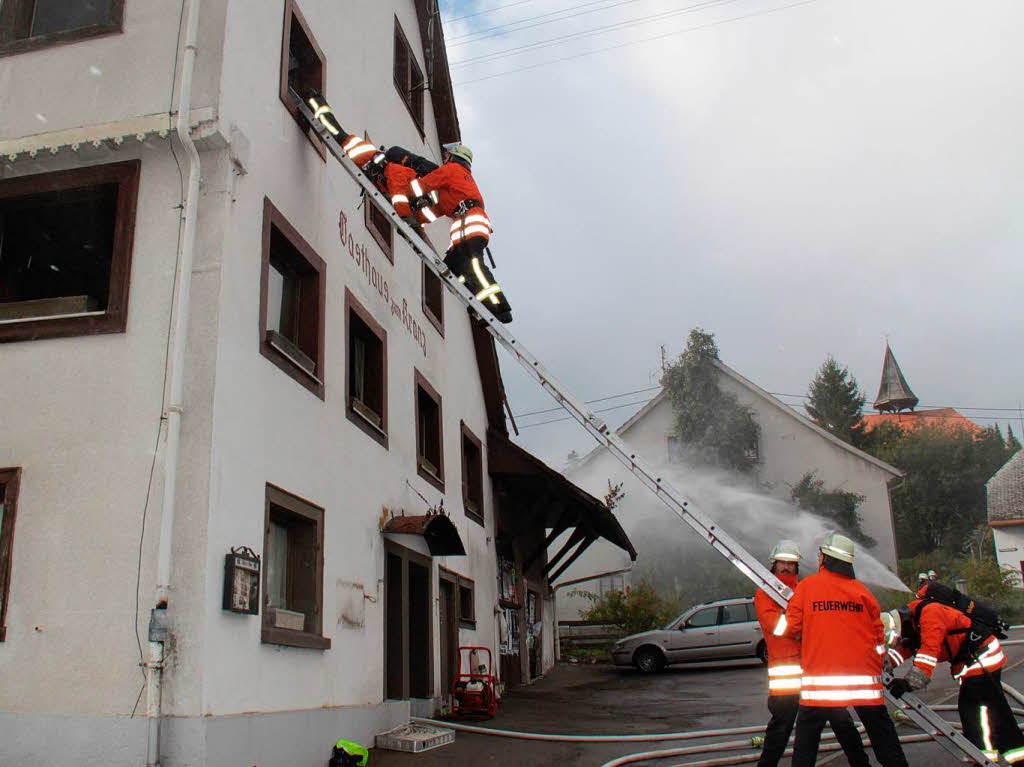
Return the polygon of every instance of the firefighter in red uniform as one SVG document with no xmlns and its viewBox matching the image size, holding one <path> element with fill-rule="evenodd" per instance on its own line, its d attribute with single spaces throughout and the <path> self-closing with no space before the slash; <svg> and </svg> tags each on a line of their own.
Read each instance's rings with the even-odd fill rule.
<svg viewBox="0 0 1024 767">
<path fill-rule="evenodd" d="M 484 207 L 482 196 L 471 174 L 472 152 L 464 144 L 445 144 L 445 162 L 440 168 L 410 183 L 411 200 L 414 210 L 431 203 L 429 195 L 436 192 L 438 196 L 437 212 L 452 219 L 450 230 L 450 247 L 445 258 L 445 264 L 473 293 L 477 299 L 501 322 L 508 323 L 512 318 L 511 309 L 503 292 L 484 262 L 484 255 L 492 228 Z"/>
<path fill-rule="evenodd" d="M 400 147 L 391 147 L 384 153 L 365 138 L 345 132 L 338 122 L 331 108 L 320 94 L 313 92 L 307 96 L 307 103 L 312 110 L 315 118 L 322 124 L 341 146 L 344 152 L 388 198 L 392 206 L 405 221 L 416 230 L 421 230 L 422 226 L 435 220 L 437 216 L 429 203 L 412 212 L 407 190 L 411 181 L 438 169 L 437 165 Z"/>
<path fill-rule="evenodd" d="M 822 729 L 826 721 L 833 721 L 837 711 L 853 705 L 865 728 L 877 759 L 883 767 L 907 767 L 907 762 L 883 700 L 882 673 L 885 640 L 877 599 L 854 577 L 854 543 L 839 533 L 829 533 L 819 549 L 819 571 L 799 583 L 784 615 L 774 630 L 775 635 L 801 638 L 801 699 L 795 730 L 792 767 L 812 767 L 815 763 Z"/>
<path fill-rule="evenodd" d="M 885 616 L 890 644 L 897 645 L 889 652 L 895 666 L 900 665 L 905 657 L 913 653 L 913 665 L 906 675 L 890 682 L 889 690 L 899 698 L 905 691 L 916 691 L 928 686 L 937 663 L 949 662 L 951 674 L 959 683 L 958 709 L 964 736 L 995 761 L 1000 757 L 1012 764 L 1024 760 L 1024 740 L 1001 686 L 1001 671 L 1007 660 L 995 635 L 971 635 L 972 620 L 959 610 L 944 604 L 916 599 L 906 607 L 891 611 Z M 921 597 L 926 587 L 917 592 Z"/>
<path fill-rule="evenodd" d="M 771 718 L 766 728 L 763 747 L 757 767 L 776 767 L 784 753 L 799 710 L 802 670 L 800 660 L 800 642 L 789 637 L 773 635 L 784 609 L 763 590 L 759 589 L 754 598 L 754 604 L 766 646 L 767 656 L 769 697 L 768 704 Z M 797 588 L 800 555 L 798 544 L 790 540 L 782 540 L 775 545 L 770 556 L 771 572 L 790 588 Z M 833 728 L 851 764 L 857 767 L 867 767 L 869 762 L 862 745 L 861 738 L 846 709 L 839 709 L 833 721 Z"/>
</svg>

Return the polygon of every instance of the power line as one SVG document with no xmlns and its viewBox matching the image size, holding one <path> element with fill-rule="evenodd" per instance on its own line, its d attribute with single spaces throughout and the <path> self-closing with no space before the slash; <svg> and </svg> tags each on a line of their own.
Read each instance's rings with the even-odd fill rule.
<svg viewBox="0 0 1024 767">
<path fill-rule="evenodd" d="M 801 0 L 796 2 L 770 9 L 759 11 L 667 33 L 618 44 L 527 66 L 513 69 L 478 78 L 453 83 L 458 86 L 472 84 L 520 72 L 534 69 L 601 53 L 654 41 L 681 34 L 712 28 L 720 25 L 778 12 L 818 2 L 818 0 Z"/>
<path fill-rule="evenodd" d="M 654 386 L 623 393 L 585 401 L 585 404 L 589 404 L 606 401 L 619 398 L 626 396 L 657 390 L 663 388 L 660 386 Z M 523 413 L 514 414 L 514 418 L 522 418 L 535 415 L 560 411 L 564 409 L 561 406 L 557 407 Z"/>
<path fill-rule="evenodd" d="M 517 1 L 485 10 L 480 11 L 462 16 L 453 18 L 442 19 L 442 23 L 450 23 L 491 13 L 508 8 L 532 2 L 532 0 L 517 0 Z"/>
<path fill-rule="evenodd" d="M 633 406 L 647 404 L 651 399 L 622 404 L 600 409 L 594 410 L 593 413 L 600 413 Z M 575 420 L 573 416 L 568 416 L 562 418 L 552 419 L 532 424 L 519 426 L 520 431 L 526 429 L 562 421 Z"/>
<path fill-rule="evenodd" d="M 575 40 L 595 36 L 620 29 L 646 24 L 667 18 L 738 2 L 740 0 L 704 0 L 697 4 L 645 16 L 627 19 L 615 23 L 573 33 L 558 36 L 544 40 L 473 57 L 458 60 L 450 64 L 450 68 L 465 66 L 507 58 L 524 52 L 552 46 L 567 40 Z"/>
<path fill-rule="evenodd" d="M 467 44 L 549 24 L 578 17 L 584 15 L 638 2 L 642 0 L 619 0 L 611 5 L 571 14 L 559 18 L 542 21 L 513 29 L 504 29 L 514 25 L 545 18 L 580 8 L 602 3 L 610 2 L 610 0 L 591 0 L 584 3 L 507 23 L 452 38 L 450 47 Z"/>
<path fill-rule="evenodd" d="M 1004 411 L 1017 413 L 1021 409 L 1017 408 L 987 407 L 978 407 L 955 405 L 918 405 L 917 407 L 928 409 L 945 409 L 968 410 L 996 411 L 1000 412 Z M 795 397 L 803 399 L 810 399 L 809 395 L 805 394 L 795 394 L 776 392 L 767 392 L 775 396 Z"/>
</svg>

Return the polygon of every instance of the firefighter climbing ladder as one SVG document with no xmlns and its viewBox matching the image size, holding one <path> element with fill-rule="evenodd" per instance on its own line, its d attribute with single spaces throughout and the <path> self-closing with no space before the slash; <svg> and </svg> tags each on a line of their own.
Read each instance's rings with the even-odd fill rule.
<svg viewBox="0 0 1024 767">
<path fill-rule="evenodd" d="M 560 384 L 524 346 L 476 300 L 474 296 L 445 266 L 442 259 L 392 208 L 389 201 L 344 153 L 341 147 L 301 100 L 296 97 L 296 106 L 342 166 L 363 190 L 392 221 L 396 228 L 413 250 L 448 287 L 483 323 L 487 330 L 554 399 L 602 445 L 606 447 L 627 469 L 662 500 L 675 514 L 746 576 L 784 608 L 793 593 L 753 556 L 656 472 L 577 397 Z M 936 737 L 936 741 L 959 758 L 966 756 L 979 764 L 992 767 L 1001 763 L 988 758 L 956 730 L 954 726 L 910 693 L 897 700 L 886 691 L 887 699 L 926 732 Z"/>
</svg>

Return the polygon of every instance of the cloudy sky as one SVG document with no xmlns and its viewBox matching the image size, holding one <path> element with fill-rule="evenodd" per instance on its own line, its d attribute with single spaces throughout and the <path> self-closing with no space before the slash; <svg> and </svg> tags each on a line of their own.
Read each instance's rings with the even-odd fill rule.
<svg viewBox="0 0 1024 767">
<path fill-rule="evenodd" d="M 922 406 L 957 406 L 983 424 L 1021 422 L 1017 412 L 966 409 L 1024 406 L 1022 340 L 1024 257 L 1024 4 L 1017 0 L 803 0 L 441 0 L 463 137 L 477 155 L 474 169 L 496 229 L 491 247 L 516 317 L 512 330 L 560 379 L 588 400 L 655 386 L 662 344 L 674 358 L 695 324 L 716 333 L 723 360 L 768 391 L 801 394 L 827 354 L 849 366 L 871 402 L 877 390 L 886 336 Z M 589 450 L 593 442 L 573 421 L 523 428 L 520 443 L 558 468 L 569 449 Z M 513 411 L 524 413 L 553 407 L 551 399 L 504 357 L 503 367 Z M 633 405 L 602 414 L 615 426 L 638 409 Z M 604 408 L 643 401 L 643 392 L 593 405 Z M 561 417 L 557 412 L 521 418 L 520 426 Z"/>
</svg>

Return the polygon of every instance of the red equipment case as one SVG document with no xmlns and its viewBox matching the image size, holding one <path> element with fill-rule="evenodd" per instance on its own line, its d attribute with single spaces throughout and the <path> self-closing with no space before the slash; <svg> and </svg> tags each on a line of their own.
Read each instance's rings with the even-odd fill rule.
<svg viewBox="0 0 1024 767">
<path fill-rule="evenodd" d="M 478 646 L 460 646 L 459 651 L 459 669 L 451 684 L 452 700 L 452 712 L 454 716 L 461 717 L 492 718 L 496 713 L 498 701 L 497 694 L 497 681 L 493 673 L 492 655 L 489 648 Z M 481 654 L 486 654 L 486 663 L 480 663 Z M 464 664 L 468 671 L 463 672 Z"/>
</svg>

